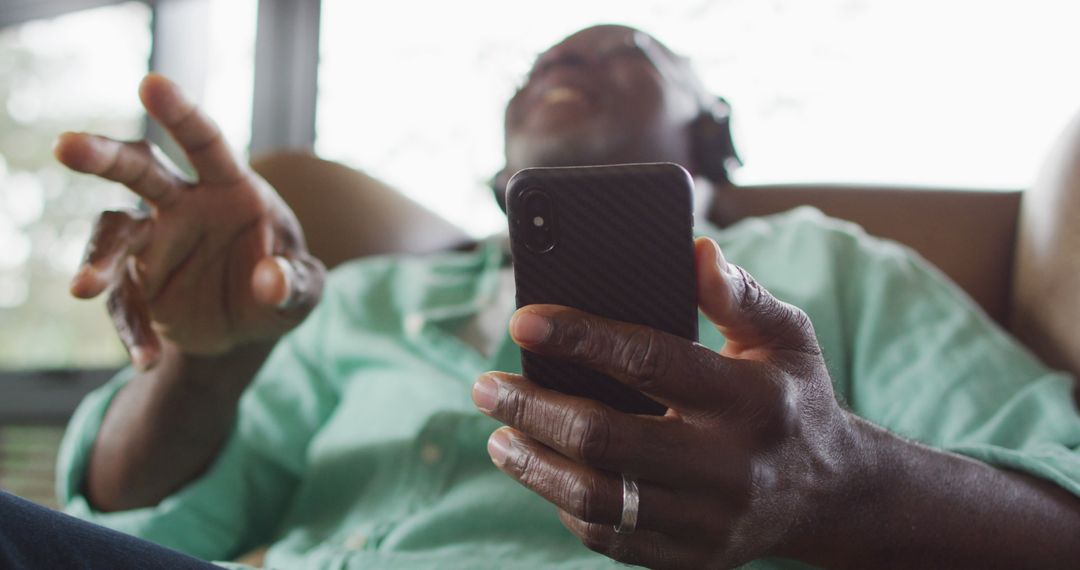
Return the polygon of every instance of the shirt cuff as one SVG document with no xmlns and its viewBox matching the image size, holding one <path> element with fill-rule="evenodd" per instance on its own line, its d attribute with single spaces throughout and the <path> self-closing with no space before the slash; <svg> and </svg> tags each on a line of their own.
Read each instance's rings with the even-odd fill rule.
<svg viewBox="0 0 1080 570">
<path fill-rule="evenodd" d="M 129 367 L 120 372 L 104 385 L 87 395 L 78 406 L 69 422 L 61 443 L 57 460 L 56 475 L 56 494 L 60 505 L 65 506 L 68 513 L 85 518 L 76 503 L 81 503 L 85 509 L 90 509 L 81 493 L 90 454 L 107 410 L 117 392 L 134 376 L 134 370 Z"/>
<path fill-rule="evenodd" d="M 67 513 L 85 520 L 165 546 L 205 560 L 228 558 L 241 544 L 243 528 L 232 506 L 240 501 L 211 478 L 204 476 L 188 484 L 154 506 L 114 512 L 102 512 L 94 508 L 82 493 L 91 451 L 99 432 L 106 412 L 115 395 L 136 375 L 130 368 L 120 372 L 105 385 L 86 396 L 71 419 L 61 444 L 57 462 L 57 478 L 56 489 L 59 503 Z M 240 454 L 235 437 L 230 436 L 210 473 L 221 467 L 236 469 Z"/>
</svg>

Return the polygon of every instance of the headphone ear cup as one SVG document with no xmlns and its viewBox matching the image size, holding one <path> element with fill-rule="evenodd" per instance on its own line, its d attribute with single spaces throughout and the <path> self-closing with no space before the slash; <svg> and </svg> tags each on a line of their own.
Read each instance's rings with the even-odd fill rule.
<svg viewBox="0 0 1080 570">
<path fill-rule="evenodd" d="M 717 97 L 713 103 L 704 108 L 693 123 L 694 149 L 694 157 L 698 171 L 707 178 L 717 183 L 729 183 L 729 170 L 742 165 L 735 148 L 730 123 L 731 107 L 723 98 Z"/>
</svg>

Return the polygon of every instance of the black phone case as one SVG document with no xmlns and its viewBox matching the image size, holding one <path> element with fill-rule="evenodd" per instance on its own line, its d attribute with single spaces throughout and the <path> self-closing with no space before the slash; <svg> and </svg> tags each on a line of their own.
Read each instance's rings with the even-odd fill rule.
<svg viewBox="0 0 1080 570">
<path fill-rule="evenodd" d="M 534 168 L 519 171 L 507 185 L 507 206 L 518 307 L 533 304 L 560 304 L 619 321 L 637 323 L 696 341 L 698 337 L 693 231 L 692 179 L 684 169 L 672 163 L 586 167 Z M 577 365 L 522 350 L 523 375 L 544 386 L 569 394 L 592 398 L 629 413 L 663 414 L 667 408 L 608 376 Z M 554 215 L 552 230 L 556 241 L 549 251 L 538 253 L 526 245 L 527 215 L 521 197 L 538 188 L 550 196 Z"/>
</svg>

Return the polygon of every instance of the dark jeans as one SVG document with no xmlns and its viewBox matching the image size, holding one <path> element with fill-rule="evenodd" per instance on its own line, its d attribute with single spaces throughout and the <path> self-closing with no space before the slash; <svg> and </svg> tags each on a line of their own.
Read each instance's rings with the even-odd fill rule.
<svg viewBox="0 0 1080 570">
<path fill-rule="evenodd" d="M 213 565 L 181 553 L 41 506 L 0 490 L 0 568 L 7 569 L 154 569 L 221 569 Z"/>
</svg>

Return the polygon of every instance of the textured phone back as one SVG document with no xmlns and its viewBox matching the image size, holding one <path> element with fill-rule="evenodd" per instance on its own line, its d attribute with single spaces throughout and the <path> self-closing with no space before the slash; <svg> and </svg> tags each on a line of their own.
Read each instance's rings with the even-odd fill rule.
<svg viewBox="0 0 1080 570">
<path fill-rule="evenodd" d="M 518 307 L 531 304 L 561 304 L 615 320 L 641 324 L 697 341 L 697 305 L 693 241 L 692 182 L 687 172 L 677 165 L 664 163 L 608 166 L 526 169 L 516 174 L 508 184 L 507 203 Z M 594 398 L 626 412 L 662 414 L 666 408 L 609 377 L 577 365 L 522 351 L 523 374 L 541 385 L 567 393 Z M 522 203 L 522 195 L 536 188 L 548 194 L 553 204 L 555 247 L 539 254 L 525 246 L 526 225 L 532 222 Z"/>
</svg>

